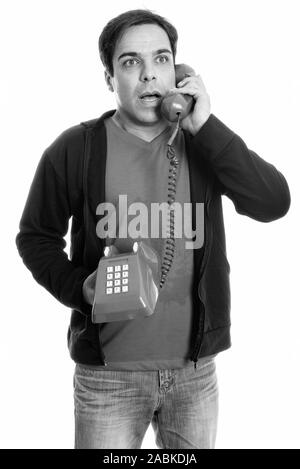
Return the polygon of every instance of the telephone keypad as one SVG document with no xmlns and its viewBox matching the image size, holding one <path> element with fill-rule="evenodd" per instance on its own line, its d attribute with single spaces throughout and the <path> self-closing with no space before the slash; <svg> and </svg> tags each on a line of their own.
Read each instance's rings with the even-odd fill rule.
<svg viewBox="0 0 300 469">
<path fill-rule="evenodd" d="M 119 264 L 112 266 L 107 266 L 106 273 L 106 294 L 111 294 L 126 293 L 129 291 L 128 278 L 129 264 Z"/>
</svg>

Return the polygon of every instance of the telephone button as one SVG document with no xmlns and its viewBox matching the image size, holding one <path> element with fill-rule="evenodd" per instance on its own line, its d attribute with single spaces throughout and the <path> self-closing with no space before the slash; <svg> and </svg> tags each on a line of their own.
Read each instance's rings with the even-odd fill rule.
<svg viewBox="0 0 300 469">
<path fill-rule="evenodd" d="M 128 292 L 128 286 L 122 286 L 122 292 Z"/>
<path fill-rule="evenodd" d="M 123 278 L 128 277 L 128 271 L 124 271 L 123 273 L 122 271 L 122 276 Z"/>
<path fill-rule="evenodd" d="M 113 281 L 107 281 L 107 287 L 112 287 L 113 285 Z"/>
<path fill-rule="evenodd" d="M 120 265 L 116 265 L 115 267 L 115 271 L 120 271 L 121 270 L 121 266 Z"/>
<path fill-rule="evenodd" d="M 114 293 L 120 293 L 120 287 L 115 287 L 114 289 Z"/>
<path fill-rule="evenodd" d="M 107 280 L 112 280 L 113 278 L 113 274 L 107 274 Z"/>
<path fill-rule="evenodd" d="M 123 272 L 124 270 L 128 270 L 128 264 L 124 264 L 122 267 Z"/>
<path fill-rule="evenodd" d="M 113 293 L 113 289 L 111 288 L 107 288 L 106 291 L 107 294 L 112 294 Z"/>
<path fill-rule="evenodd" d="M 115 273 L 115 279 L 116 279 L 120 278 L 121 274 L 119 273 Z"/>
<path fill-rule="evenodd" d="M 123 286 L 124 285 L 128 284 L 128 278 L 123 278 L 122 281 Z"/>
<path fill-rule="evenodd" d="M 114 282 L 115 286 L 120 286 L 121 283 L 120 280 L 115 280 L 115 284 Z"/>
</svg>

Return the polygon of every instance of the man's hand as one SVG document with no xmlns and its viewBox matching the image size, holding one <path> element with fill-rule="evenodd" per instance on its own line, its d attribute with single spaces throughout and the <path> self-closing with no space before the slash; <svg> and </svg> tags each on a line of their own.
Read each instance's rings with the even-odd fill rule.
<svg viewBox="0 0 300 469">
<path fill-rule="evenodd" d="M 92 305 L 93 303 L 95 292 L 96 279 L 97 273 L 97 268 L 95 271 L 86 278 L 83 284 L 82 290 L 84 299 L 87 303 Z"/>
<path fill-rule="evenodd" d="M 187 77 L 177 84 L 177 88 L 173 88 L 169 91 L 171 92 L 191 95 L 194 99 L 195 103 L 193 111 L 181 121 L 181 127 L 186 130 L 188 130 L 193 136 L 197 133 L 207 120 L 209 117 L 211 112 L 210 99 L 200 75 L 195 76 Z"/>
</svg>

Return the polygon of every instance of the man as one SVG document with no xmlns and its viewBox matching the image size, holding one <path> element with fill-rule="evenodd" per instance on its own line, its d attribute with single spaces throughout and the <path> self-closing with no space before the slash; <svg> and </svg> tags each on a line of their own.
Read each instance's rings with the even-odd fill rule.
<svg viewBox="0 0 300 469">
<path fill-rule="evenodd" d="M 115 94 L 118 109 L 104 113 L 100 118 L 67 129 L 46 149 L 38 166 L 23 213 L 16 241 L 19 252 L 35 279 L 62 303 L 73 309 L 68 334 L 68 345 L 71 357 L 76 362 L 74 377 L 75 422 L 75 448 L 140 448 L 147 428 L 152 423 L 159 448 L 215 448 L 218 411 L 218 390 L 214 357 L 230 347 L 230 309 L 229 264 L 227 260 L 221 198 L 225 193 L 233 202 L 237 212 L 263 222 L 269 222 L 286 215 L 290 204 L 290 194 L 285 178 L 275 167 L 247 148 L 243 140 L 211 113 L 210 100 L 200 76 L 188 76 L 175 86 L 175 64 L 177 32 L 165 19 L 147 10 L 133 10 L 118 16 L 107 24 L 99 39 L 100 56 L 105 68 L 105 79 L 109 90 Z M 119 195 L 126 195 L 129 206 L 138 201 L 147 205 L 167 201 L 170 170 L 167 148 L 170 140 L 178 162 L 175 181 L 176 200 L 180 205 L 192 203 L 193 223 L 197 223 L 197 203 L 204 206 L 204 243 L 187 250 L 184 236 L 176 238 L 172 261 L 164 284 L 160 289 L 155 311 L 151 316 L 132 320 L 94 324 L 91 319 L 98 262 L 106 246 L 112 244 L 124 253 L 132 248 L 132 236 L 110 239 L 99 236 L 99 205 L 108 202 L 120 210 Z M 194 104 L 190 113 L 180 121 L 180 129 L 166 120 L 161 110 L 162 101 L 171 88 L 173 95 L 183 94 L 193 96 Z M 147 237 L 149 244 L 163 259 L 164 253 L 164 239 Z M 70 260 L 64 251 L 68 222 L 72 216 Z"/>
</svg>

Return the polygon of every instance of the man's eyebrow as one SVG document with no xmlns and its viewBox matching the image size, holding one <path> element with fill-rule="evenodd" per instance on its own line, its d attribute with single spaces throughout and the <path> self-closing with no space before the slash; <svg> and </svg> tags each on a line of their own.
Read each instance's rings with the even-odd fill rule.
<svg viewBox="0 0 300 469">
<path fill-rule="evenodd" d="M 117 60 L 119 61 L 122 58 L 126 56 L 137 57 L 141 56 L 140 55 L 140 54 L 136 52 L 130 51 L 131 52 L 126 52 L 121 54 L 118 58 Z M 172 52 L 168 49 L 159 49 L 153 53 L 153 55 L 157 55 L 163 53 L 167 53 L 172 54 Z"/>
<path fill-rule="evenodd" d="M 167 53 L 172 54 L 172 52 L 168 49 L 160 49 L 156 51 L 154 55 L 158 55 L 162 53 Z"/>
</svg>

